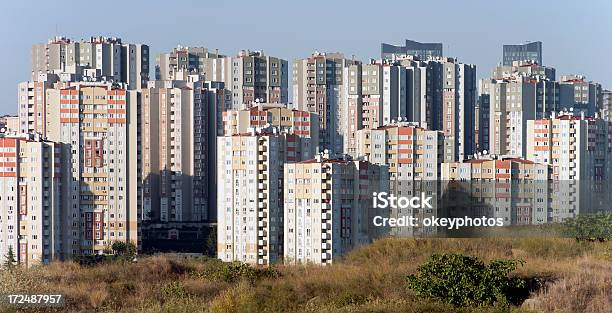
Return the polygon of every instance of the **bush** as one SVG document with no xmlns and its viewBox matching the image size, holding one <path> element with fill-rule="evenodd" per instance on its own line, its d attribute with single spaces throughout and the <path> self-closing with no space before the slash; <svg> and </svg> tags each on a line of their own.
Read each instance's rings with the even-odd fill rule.
<svg viewBox="0 0 612 313">
<path fill-rule="evenodd" d="M 468 256 L 461 254 L 433 254 L 429 261 L 417 268 L 418 275 L 409 275 L 407 279 L 409 288 L 413 289 L 420 296 L 439 300 L 443 302 L 461 306 L 499 305 L 506 306 L 513 300 L 511 294 L 514 289 L 524 288 L 526 282 L 519 278 L 509 278 L 508 275 L 515 270 L 518 264 L 523 265 L 523 261 L 511 260 L 495 260 L 486 265 L 476 257 Z"/>
<path fill-rule="evenodd" d="M 253 267 L 248 264 L 236 261 L 229 263 L 225 263 L 221 271 L 221 277 L 224 281 L 229 282 L 235 282 L 240 280 L 245 279 L 252 283 L 256 281 L 261 278 L 276 277 L 279 275 L 275 268 L 271 267 L 265 268 L 257 268 Z"/>
<path fill-rule="evenodd" d="M 612 239 L 612 212 L 599 212 L 601 213 L 577 215 L 577 217 L 566 220 L 563 225 L 564 225 L 565 234 L 574 238 L 579 241 L 601 241 L 601 242 Z"/>
</svg>

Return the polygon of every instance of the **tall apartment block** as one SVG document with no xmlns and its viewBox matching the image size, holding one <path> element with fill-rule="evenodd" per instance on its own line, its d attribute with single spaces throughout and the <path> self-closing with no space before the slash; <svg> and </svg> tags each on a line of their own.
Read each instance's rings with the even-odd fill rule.
<svg viewBox="0 0 612 313">
<path fill-rule="evenodd" d="M 411 55 L 417 56 L 420 60 L 426 60 L 430 58 L 435 58 L 443 56 L 443 47 L 442 43 L 421 43 L 416 41 L 410 40 L 405 40 L 405 46 L 397 46 L 389 44 L 383 43 L 381 45 L 381 58 L 384 59 L 391 60 L 398 56 Z"/>
<path fill-rule="evenodd" d="M 609 121 L 612 121 L 612 91 L 608 90 L 602 90 L 602 105 L 604 114 L 603 115 L 604 118 Z"/>
<path fill-rule="evenodd" d="M 481 103 L 487 105 L 489 113 L 488 120 L 488 142 L 483 142 L 483 146 L 488 147 L 491 154 L 525 157 L 527 149 L 527 121 L 534 119 L 546 117 L 558 107 L 559 95 L 558 83 L 549 80 L 519 75 L 499 79 L 480 80 Z M 488 117 L 480 115 L 485 120 Z"/>
<path fill-rule="evenodd" d="M 18 88 L 18 115 L 19 119 L 17 132 L 24 133 L 37 133 L 43 135 L 47 133 L 48 122 L 47 119 L 48 115 L 53 114 L 54 108 L 48 108 L 47 103 L 47 90 L 54 87 L 53 86 L 54 81 L 50 81 L 32 82 L 28 81 L 19 83 Z"/>
<path fill-rule="evenodd" d="M 317 153 L 319 149 L 319 119 L 317 114 L 309 111 L 290 109 L 282 104 L 268 104 L 260 103 L 256 106 L 243 110 L 231 110 L 223 112 L 223 121 L 222 123 L 223 131 L 222 135 L 235 135 L 248 133 L 250 129 L 257 128 L 276 127 L 279 131 L 283 131 L 300 136 L 301 140 L 298 143 L 302 146 L 298 149 L 305 155 L 296 156 L 297 159 L 305 159 Z"/>
<path fill-rule="evenodd" d="M 299 142 L 301 137 L 273 128 L 251 129 L 249 133 L 217 137 L 217 183 L 218 257 L 224 261 L 240 261 L 252 264 L 266 265 L 280 261 L 283 255 L 283 177 L 285 163 L 301 161 L 298 156 L 303 155 L 298 149 L 302 146 Z"/>
<path fill-rule="evenodd" d="M 531 43 L 512 45 L 503 45 L 503 65 L 507 66 L 511 66 L 514 61 L 532 61 L 538 64 L 542 64 L 542 42 L 537 41 Z"/>
<path fill-rule="evenodd" d="M 442 164 L 442 178 L 445 184 L 445 192 L 448 196 L 448 210 L 446 202 L 442 205 L 447 211 L 443 213 L 449 217 L 464 217 L 479 218 L 483 216 L 490 218 L 502 218 L 505 225 L 543 224 L 551 221 L 549 213 L 551 209 L 551 193 L 549 189 L 551 176 L 550 169 L 547 164 L 542 164 L 519 158 L 492 158 L 488 156 L 467 160 L 463 162 L 452 162 Z M 460 202 L 464 205 L 456 205 Z"/>
<path fill-rule="evenodd" d="M 216 213 L 214 184 L 210 183 L 215 175 L 216 138 L 217 134 L 216 123 L 217 110 L 226 100 L 227 91 L 222 82 L 198 81 L 198 75 L 193 75 L 189 81 L 182 80 L 150 81 L 147 88 L 142 90 L 141 103 L 139 110 L 139 139 L 140 163 L 139 170 L 140 190 L 139 205 L 142 209 L 142 219 L 151 222 L 200 222 L 214 220 Z"/>
<path fill-rule="evenodd" d="M 228 82 L 225 77 L 230 77 L 228 58 L 224 55 L 220 55 L 218 51 L 213 52 L 209 52 L 207 48 L 201 47 L 186 47 L 178 46 L 168 53 L 163 53 L 157 56 L 156 75 L 156 80 L 178 80 L 177 74 L 181 76 L 183 72 L 189 75 L 198 74 L 203 75 L 205 80 L 214 81 L 219 81 Z"/>
<path fill-rule="evenodd" d="M 357 156 L 364 157 L 373 164 L 384 166 L 388 169 L 389 177 L 389 192 L 397 196 L 419 196 L 423 191 L 428 196 L 436 197 L 439 193 L 440 169 L 440 164 L 446 161 L 453 161 L 452 156 L 445 156 L 445 137 L 442 131 L 428 130 L 409 123 L 402 122 L 388 125 L 373 129 L 362 129 L 357 132 Z M 394 218 L 410 215 L 423 219 L 427 217 L 436 216 L 435 207 L 435 201 L 433 201 L 434 208 L 422 208 L 418 209 L 404 208 L 393 208 L 384 214 Z M 406 237 L 417 236 L 428 236 L 436 233 L 436 227 L 397 227 L 384 230 L 388 234 Z"/>
<path fill-rule="evenodd" d="M 575 114 L 585 113 L 588 116 L 593 116 L 597 113 L 601 113 L 604 108 L 603 101 L 603 93 L 601 84 L 595 82 L 587 81 L 584 76 L 578 75 L 563 75 L 560 79 L 559 86 L 560 108 L 566 110 L 572 109 Z"/>
<path fill-rule="evenodd" d="M 554 215 L 560 219 L 575 216 L 581 210 L 594 210 L 608 205 L 607 192 L 599 192 L 595 188 L 604 187 L 612 175 L 612 144 L 608 141 L 612 134 L 612 127 L 609 122 L 598 117 L 587 117 L 583 114 L 578 117 L 566 112 L 558 116 L 553 115 L 551 118 L 528 121 L 527 152 L 527 159 L 551 165 L 553 169 L 552 178 L 560 182 L 555 192 L 558 196 L 554 208 L 560 210 L 567 207 L 566 215 L 559 212 Z"/>
<path fill-rule="evenodd" d="M 92 37 L 88 40 L 74 41 L 65 37 L 54 37 L 45 44 L 35 44 L 32 48 L 32 80 L 38 81 L 39 74 L 54 73 L 74 74 L 77 81 L 85 70 L 94 70 L 97 76 L 107 78 L 105 80 L 126 83 L 128 89 L 138 89 L 144 87 L 149 79 L 149 46 L 141 44 L 122 43 L 120 38 L 114 38 L 101 37 Z"/>
<path fill-rule="evenodd" d="M 61 232 L 60 179 L 60 148 L 58 144 L 41 140 L 39 136 L 32 135 L 10 136 L 0 135 L 0 209 L 0 261 L 4 262 L 9 249 L 13 251 L 16 261 L 23 266 L 28 267 L 41 264 L 47 264 L 61 256 L 62 243 Z"/>
<path fill-rule="evenodd" d="M 168 53 L 162 54 L 158 57 L 159 63 L 156 69 L 156 77 L 161 80 L 178 79 L 175 74 L 180 70 L 189 74 L 199 74 L 204 75 L 204 79 L 210 81 L 221 81 L 225 83 L 226 88 L 231 90 L 232 102 L 232 109 L 242 109 L 250 107 L 255 102 L 278 103 L 288 103 L 288 62 L 282 59 L 265 55 L 262 51 L 254 51 L 244 50 L 234 57 L 227 57 L 216 52 L 211 54 L 206 48 L 198 47 L 179 47 Z"/>
<path fill-rule="evenodd" d="M 124 89 L 114 83 L 104 82 L 75 82 L 47 90 L 47 99 L 48 113 L 46 138 L 62 145 L 62 227 L 64 241 L 63 256 L 68 257 L 79 255 L 100 254 L 115 241 L 129 241 L 138 244 L 138 222 L 140 218 L 137 211 L 137 131 L 136 127 L 138 99 L 137 92 Z"/>
<path fill-rule="evenodd" d="M 320 154 L 314 159 L 286 165 L 284 171 L 284 262 L 289 263 L 308 263 L 326 265 L 331 264 L 334 260 L 357 246 L 369 243 L 372 239 L 370 230 L 371 196 L 373 192 L 381 192 L 386 190 L 386 168 L 363 161 L 355 161 L 343 159 L 324 159 Z"/>
<path fill-rule="evenodd" d="M 297 109 L 316 113 L 319 118 L 321 147 L 328 149 L 334 153 L 343 153 L 343 138 L 348 135 L 345 129 L 347 124 L 349 99 L 347 70 L 349 66 L 361 64 L 361 62 L 346 58 L 340 53 L 323 53 L 315 52 L 310 57 L 296 60 L 293 64 L 293 106 Z"/>
</svg>

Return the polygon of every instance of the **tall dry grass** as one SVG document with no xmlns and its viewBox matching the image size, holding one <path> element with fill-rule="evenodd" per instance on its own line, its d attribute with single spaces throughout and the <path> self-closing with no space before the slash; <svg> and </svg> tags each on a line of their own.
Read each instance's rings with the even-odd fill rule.
<svg viewBox="0 0 612 313">
<path fill-rule="evenodd" d="M 542 312 L 606 312 L 610 307 L 612 260 L 612 243 L 579 243 L 570 239 L 545 237 L 529 238 L 427 239 L 385 239 L 357 249 L 331 266 L 277 266 L 279 277 L 266 277 L 253 281 L 227 281 L 223 279 L 223 263 L 217 260 L 185 258 L 170 255 L 145 257 L 137 263 L 111 263 L 90 267 L 83 267 L 71 262 L 60 262 L 27 271 L 0 272 L 0 292 L 57 292 L 65 294 L 68 300 L 66 307 L 55 312 L 500 312 L 495 308 L 460 308 L 417 298 L 412 291 L 406 288 L 406 275 L 412 273 L 434 253 L 457 252 L 476 256 L 486 261 L 501 258 L 521 258 L 527 263 L 515 273 L 526 278 L 542 278 L 547 287 L 533 294 L 532 307 Z M 528 312 L 523 308 L 515 308 L 512 312 Z"/>
</svg>

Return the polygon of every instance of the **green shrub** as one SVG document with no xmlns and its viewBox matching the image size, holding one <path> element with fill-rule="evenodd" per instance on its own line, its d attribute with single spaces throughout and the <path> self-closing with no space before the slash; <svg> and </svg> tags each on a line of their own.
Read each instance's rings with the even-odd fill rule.
<svg viewBox="0 0 612 313">
<path fill-rule="evenodd" d="M 417 295 L 460 306 L 468 306 L 495 305 L 508 306 L 512 299 L 511 290 L 522 288 L 526 285 L 523 279 L 517 278 L 510 278 L 508 275 L 515 270 L 518 264 L 523 265 L 523 261 L 511 260 L 495 260 L 486 265 L 478 258 L 461 254 L 433 254 L 428 261 L 417 268 L 418 275 L 408 275 L 408 287 L 414 290 Z"/>
<path fill-rule="evenodd" d="M 221 277 L 224 281 L 229 282 L 234 282 L 238 281 L 242 279 L 248 280 L 249 282 L 253 283 L 261 278 L 273 277 L 277 277 L 278 273 L 274 267 L 261 268 L 257 268 L 253 267 L 248 264 L 236 261 L 229 263 L 225 263 L 221 271 Z"/>
<path fill-rule="evenodd" d="M 583 214 L 567 220 L 563 223 L 565 234 L 574 238 L 579 241 L 604 241 L 612 239 L 612 212 L 599 212 L 601 213 L 589 214 Z"/>
<path fill-rule="evenodd" d="M 178 281 L 171 281 L 161 287 L 161 294 L 163 299 L 179 298 L 177 299 L 179 299 L 187 297 L 188 295 L 183 285 Z"/>
</svg>

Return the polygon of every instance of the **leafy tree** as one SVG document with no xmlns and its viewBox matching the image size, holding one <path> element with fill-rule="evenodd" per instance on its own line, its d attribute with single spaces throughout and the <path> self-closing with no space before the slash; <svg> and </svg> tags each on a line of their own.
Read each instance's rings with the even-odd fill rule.
<svg viewBox="0 0 612 313">
<path fill-rule="evenodd" d="M 430 260 L 417 268 L 417 275 L 409 275 L 407 279 L 409 288 L 413 289 L 420 296 L 434 299 L 459 306 L 470 306 L 495 305 L 508 306 L 512 299 L 512 291 L 525 287 L 525 281 L 519 278 L 510 278 L 508 275 L 515 270 L 517 266 L 524 262 L 515 260 L 495 260 L 486 265 L 478 258 L 461 254 L 436 254 L 431 256 Z"/>
<path fill-rule="evenodd" d="M 16 260 L 14 252 L 12 246 L 9 246 L 7 253 L 5 256 L 5 261 L 3 265 L 4 268 L 7 269 L 12 269 L 14 268 L 17 261 Z"/>
<path fill-rule="evenodd" d="M 612 239 L 612 212 L 601 212 L 593 214 L 582 214 L 577 216 L 577 217 L 565 220 L 563 224 L 565 234 L 574 238 L 579 241 L 606 241 Z"/>
<path fill-rule="evenodd" d="M 214 256 L 217 248 L 217 230 L 216 226 L 209 228 L 208 234 L 206 236 L 206 240 L 204 250 L 205 255 L 207 255 Z"/>
<path fill-rule="evenodd" d="M 116 255 L 125 257 L 127 259 L 131 259 L 136 255 L 137 249 L 135 245 L 131 242 L 116 241 L 112 244 L 111 248 L 112 250 Z"/>
</svg>

